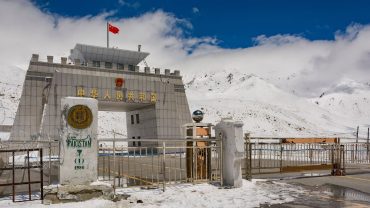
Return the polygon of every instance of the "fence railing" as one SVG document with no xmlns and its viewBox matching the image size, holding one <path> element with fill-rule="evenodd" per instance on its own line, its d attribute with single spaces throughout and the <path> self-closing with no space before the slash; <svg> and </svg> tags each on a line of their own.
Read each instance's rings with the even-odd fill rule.
<svg viewBox="0 0 370 208">
<path fill-rule="evenodd" d="M 33 149 L 0 149 L 0 155 L 3 155 L 5 153 L 10 153 L 11 156 L 7 162 L 2 164 L 0 168 L 1 181 L 0 184 L 1 191 L 0 195 L 5 196 L 11 193 L 13 202 L 26 201 L 32 201 L 32 193 L 33 191 L 31 185 L 39 184 L 37 189 L 40 193 L 40 197 L 35 199 L 43 199 L 43 152 L 42 148 L 37 148 Z M 18 192 L 23 192 L 27 193 L 28 198 L 21 200 L 16 200 L 16 193 L 20 193 Z M 20 163 L 16 160 L 20 157 L 19 153 L 24 154 L 24 163 Z M 38 154 L 40 159 L 35 158 L 34 153 Z M 37 174 L 31 174 L 34 170 Z"/>
<path fill-rule="evenodd" d="M 337 163 L 339 157 L 340 158 L 339 162 L 349 167 L 355 164 L 370 164 L 370 153 L 369 155 L 370 145 L 367 143 L 349 143 L 339 144 L 317 143 L 282 143 L 278 142 L 266 143 L 249 142 L 254 140 L 249 140 L 248 145 L 246 142 L 246 152 L 244 166 L 244 173 L 248 178 L 250 174 L 272 173 L 281 172 L 290 172 L 306 170 L 311 170 L 330 169 L 334 167 L 333 165 Z M 340 149 L 341 153 L 336 152 Z"/>
<path fill-rule="evenodd" d="M 342 145 L 344 145 L 345 156 L 346 154 L 345 162 L 348 164 L 361 164 L 365 163 L 366 164 L 370 163 L 370 144 L 368 143 L 347 143 Z"/>
<path fill-rule="evenodd" d="M 60 148 L 59 141 L 55 141 L 51 140 L 52 141 L 38 140 L 20 141 L 14 140 L 16 141 L 0 141 L 0 150 L 9 150 L 32 149 L 43 149 L 43 154 L 42 158 L 44 162 L 43 163 L 44 176 L 43 179 L 44 184 L 49 184 L 58 183 L 59 173 L 60 152 Z M 0 156 L 0 164 L 7 166 L 11 165 L 12 153 L 4 151 Z M 15 164 L 25 164 L 27 159 L 27 155 L 23 152 L 15 152 Z M 31 151 L 30 153 L 32 161 L 37 162 L 35 161 L 40 161 L 41 157 L 36 151 Z M 0 180 L 6 177 L 0 174 Z"/>
<path fill-rule="evenodd" d="M 195 183 L 203 181 L 210 181 L 221 182 L 221 149 L 220 140 L 212 139 L 203 140 L 199 139 L 193 140 L 175 139 L 161 140 L 141 139 L 139 144 L 137 140 L 130 139 L 118 140 L 108 140 L 99 141 L 98 174 L 101 180 L 106 180 L 113 181 L 114 185 L 120 187 L 136 186 L 136 185 L 152 187 L 161 187 L 165 188 L 166 184 L 170 184 L 190 182 Z M 136 146 L 128 146 L 128 144 L 132 144 L 135 141 Z"/>
<path fill-rule="evenodd" d="M 166 185 L 171 184 L 189 182 L 195 183 L 204 181 L 222 183 L 222 142 L 214 138 L 205 140 L 199 139 L 194 140 L 188 139 L 170 139 L 166 140 L 140 139 L 140 140 L 116 138 L 99 140 L 98 169 L 99 179 L 109 181 L 118 187 L 141 186 L 165 188 Z M 244 174 L 250 173 L 248 177 L 252 174 L 286 172 L 312 168 L 327 169 L 333 167 L 333 156 L 337 155 L 338 145 L 343 147 L 343 156 L 341 162 L 345 163 L 347 167 L 364 164 L 370 164 L 369 143 L 322 144 L 318 143 L 300 144 L 273 142 L 263 143 L 251 140 L 246 147 L 245 161 L 243 165 Z M 43 151 L 43 180 L 44 184 L 58 183 L 61 147 L 59 141 L 0 141 L 0 150 L 35 149 L 40 147 Z M 40 155 L 35 155 L 31 150 L 29 158 L 25 153 L 14 153 L 15 164 L 27 164 L 27 159 L 40 161 Z M 0 156 L 1 163 L 8 167 L 12 164 L 12 153 L 4 151 Z M 4 179 L 4 175 L 0 174 L 0 179 Z M 251 166 L 247 165 L 248 161 Z"/>
</svg>

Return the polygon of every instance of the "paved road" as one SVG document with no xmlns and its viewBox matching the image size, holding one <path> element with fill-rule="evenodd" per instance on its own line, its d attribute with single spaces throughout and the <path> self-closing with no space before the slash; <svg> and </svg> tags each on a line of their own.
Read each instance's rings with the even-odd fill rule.
<svg viewBox="0 0 370 208">
<path fill-rule="evenodd" d="M 304 190 L 293 202 L 275 205 L 265 204 L 260 206 L 263 208 L 284 208 L 297 207 L 302 208 L 325 207 L 370 207 L 370 166 L 366 164 L 362 164 L 346 169 L 347 175 L 345 176 L 330 176 L 328 171 L 318 171 L 295 173 L 284 173 L 266 174 L 254 175 L 253 178 L 262 178 L 276 180 L 301 186 Z"/>
<path fill-rule="evenodd" d="M 293 179 L 283 180 L 284 182 L 291 183 L 295 183 L 302 184 L 308 186 L 321 186 L 327 184 L 335 185 L 353 189 L 369 194 L 370 194 L 370 173 L 363 173 L 365 174 L 361 174 L 342 176 L 327 176 L 321 177 L 303 178 Z"/>
</svg>

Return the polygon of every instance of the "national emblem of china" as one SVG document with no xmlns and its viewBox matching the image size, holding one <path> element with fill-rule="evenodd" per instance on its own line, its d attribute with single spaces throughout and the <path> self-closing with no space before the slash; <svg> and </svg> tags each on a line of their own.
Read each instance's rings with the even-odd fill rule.
<svg viewBox="0 0 370 208">
<path fill-rule="evenodd" d="M 93 117 L 90 108 L 84 105 L 75 105 L 69 109 L 67 120 L 68 124 L 74 128 L 77 129 L 84 129 L 90 126 L 92 122 Z"/>
</svg>

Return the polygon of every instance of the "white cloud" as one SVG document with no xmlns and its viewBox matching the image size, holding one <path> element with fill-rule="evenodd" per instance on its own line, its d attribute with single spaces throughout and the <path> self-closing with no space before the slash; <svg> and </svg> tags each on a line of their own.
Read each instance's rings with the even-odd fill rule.
<svg viewBox="0 0 370 208">
<path fill-rule="evenodd" d="M 153 12 L 149 12 L 137 17 L 116 19 L 112 23 L 120 28 L 120 35 L 111 35 L 109 45 L 127 49 L 136 50 L 138 44 L 142 44 L 142 50 L 152 53 L 147 60 L 151 66 L 179 69 L 187 74 L 228 69 L 238 70 L 247 73 L 253 73 L 267 79 L 281 88 L 289 91 L 293 90 L 299 94 L 307 96 L 318 96 L 322 91 L 344 79 L 351 79 L 363 82 L 370 82 L 370 25 L 350 25 L 345 32 L 337 32 L 334 41 L 311 41 L 299 36 L 286 34 L 281 34 L 270 37 L 262 35 L 255 38 L 256 45 L 248 48 L 226 49 L 217 45 L 218 40 L 211 37 L 185 37 L 184 32 L 192 28 L 189 22 L 177 18 L 172 14 L 159 10 Z M 65 17 L 43 12 L 28 1 L 24 0 L 15 1 L 5 0 L 0 0 L 0 38 L 0 71 L 7 70 L 8 66 L 22 66 L 25 70 L 32 53 L 38 53 L 45 59 L 46 55 L 63 56 L 68 56 L 69 51 L 77 42 L 102 46 L 106 45 L 106 35 L 105 26 L 107 17 L 112 16 L 114 13 L 105 13 L 95 16 L 88 16 L 79 18 Z M 121 0 L 122 4 L 127 2 Z"/>
<path fill-rule="evenodd" d="M 69 50 L 74 47 L 75 43 L 83 43 L 102 46 L 106 45 L 106 18 L 113 13 L 103 13 L 97 16 L 88 16 L 79 18 L 67 17 L 63 17 L 42 12 L 28 1 L 24 0 L 14 1 L 0 0 L 1 5 L 0 10 L 0 24 L 2 27 L 0 30 L 0 46 L 5 50 L 1 50 L 0 65 L 21 65 L 24 69 L 27 65 L 32 53 L 40 53 L 40 57 L 46 57 L 46 55 L 64 56 L 68 56 Z M 183 26 L 190 27 L 189 23 L 184 20 L 178 19 L 171 14 L 160 11 L 149 12 L 141 16 L 125 19 L 116 19 L 111 23 L 120 28 L 120 35 L 110 35 L 110 45 L 122 48 L 136 50 L 138 44 L 142 44 L 144 50 L 152 53 L 151 63 L 156 64 L 162 63 L 161 66 L 173 61 L 173 57 L 185 57 L 188 50 L 199 42 L 208 42 L 208 38 L 203 40 L 198 38 L 183 38 Z"/>
<path fill-rule="evenodd" d="M 200 12 L 199 8 L 195 7 L 193 7 L 192 10 L 194 14 L 196 14 Z"/>
<path fill-rule="evenodd" d="M 131 3 L 123 0 L 118 0 L 118 4 L 122 6 L 124 6 L 136 9 L 140 7 L 140 3 L 135 1 L 136 2 Z"/>
</svg>

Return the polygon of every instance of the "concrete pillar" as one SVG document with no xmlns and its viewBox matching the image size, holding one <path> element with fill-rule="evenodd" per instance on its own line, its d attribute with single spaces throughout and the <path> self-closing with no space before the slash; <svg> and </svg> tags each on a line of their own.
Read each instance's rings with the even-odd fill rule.
<svg viewBox="0 0 370 208">
<path fill-rule="evenodd" d="M 88 184 L 97 180 L 97 157 L 98 153 L 97 140 L 97 129 L 98 103 L 97 99 L 76 97 L 66 97 L 61 100 L 62 121 L 61 126 L 61 153 L 60 180 L 60 184 L 70 185 L 73 184 Z"/>
<path fill-rule="evenodd" d="M 170 69 L 165 69 L 165 75 L 170 75 Z"/>
<path fill-rule="evenodd" d="M 242 186 L 242 172 L 241 167 L 244 150 L 243 127 L 242 129 L 243 123 L 240 121 L 235 121 L 230 118 L 222 119 L 220 123 L 215 126 L 215 130 L 216 136 L 221 136 L 222 140 L 223 162 L 222 160 L 223 186 L 229 186 L 237 188 Z"/>
<path fill-rule="evenodd" d="M 32 56 L 31 61 L 36 62 L 38 62 L 39 56 L 38 54 L 32 54 Z"/>
<path fill-rule="evenodd" d="M 159 68 L 155 68 L 155 74 L 160 75 L 160 69 Z"/>
<path fill-rule="evenodd" d="M 140 68 L 139 66 L 134 66 L 135 72 L 139 72 Z"/>
<path fill-rule="evenodd" d="M 180 71 L 179 70 L 175 70 L 174 73 L 175 76 L 180 76 Z"/>
<path fill-rule="evenodd" d="M 47 56 L 47 62 L 49 63 L 53 63 L 53 56 Z"/>
<path fill-rule="evenodd" d="M 61 64 L 62 64 L 66 65 L 67 63 L 67 58 L 65 57 L 61 57 Z"/>
<path fill-rule="evenodd" d="M 124 71 L 128 71 L 129 69 L 129 65 L 128 64 L 124 64 Z"/>
</svg>

